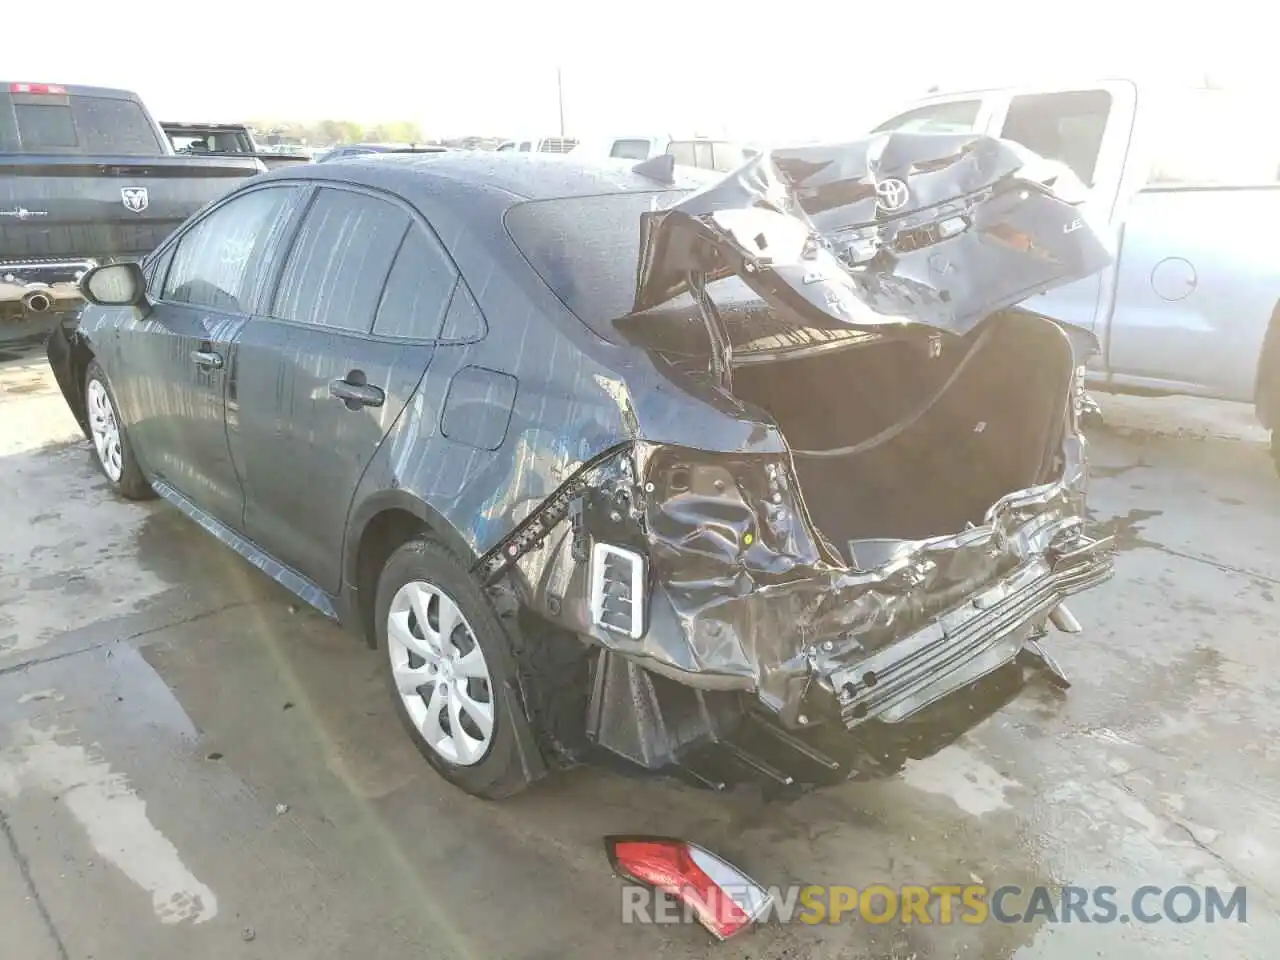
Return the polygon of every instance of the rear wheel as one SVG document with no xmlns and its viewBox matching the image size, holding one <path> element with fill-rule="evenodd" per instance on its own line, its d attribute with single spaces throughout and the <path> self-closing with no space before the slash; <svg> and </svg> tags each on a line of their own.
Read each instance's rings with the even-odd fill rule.
<svg viewBox="0 0 1280 960">
<path fill-rule="evenodd" d="M 115 490 L 128 499 L 140 500 L 154 498 L 154 493 L 146 480 L 134 455 L 124 426 L 120 420 L 114 398 L 101 367 L 96 360 L 90 362 L 86 372 L 85 385 L 85 410 L 97 463 Z"/>
<path fill-rule="evenodd" d="M 385 650 L 387 674 L 396 710 L 418 749 L 439 774 L 468 793 L 485 798 L 501 798 L 521 791 L 527 784 L 517 744 L 512 709 L 516 670 L 509 642 L 496 612 L 466 569 L 443 545 L 426 538 L 405 543 L 388 558 L 379 581 L 376 601 L 378 640 Z"/>
</svg>

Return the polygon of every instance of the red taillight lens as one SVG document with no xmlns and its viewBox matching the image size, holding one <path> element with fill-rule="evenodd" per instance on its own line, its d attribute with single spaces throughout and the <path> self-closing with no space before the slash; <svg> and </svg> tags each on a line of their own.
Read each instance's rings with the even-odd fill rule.
<svg viewBox="0 0 1280 960">
<path fill-rule="evenodd" d="M 28 94 L 67 95 L 67 88 L 60 85 L 33 83 L 11 83 L 9 87 L 9 93 Z"/>
<path fill-rule="evenodd" d="M 652 837 L 606 837 L 605 842 L 610 861 L 616 873 L 625 878 L 660 890 L 687 905 L 701 923 L 719 939 L 724 940 L 751 925 L 767 908 L 771 901 L 769 894 L 749 877 L 727 862 L 696 845 L 672 838 Z"/>
</svg>

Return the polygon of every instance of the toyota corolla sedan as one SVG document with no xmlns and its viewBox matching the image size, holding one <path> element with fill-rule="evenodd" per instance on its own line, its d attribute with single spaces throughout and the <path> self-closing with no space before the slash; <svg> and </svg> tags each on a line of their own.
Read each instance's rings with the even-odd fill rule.
<svg viewBox="0 0 1280 960">
<path fill-rule="evenodd" d="M 481 797 L 508 796 L 552 770 L 601 752 L 717 787 L 745 774 L 783 784 L 827 783 L 863 771 L 893 735 L 1013 669 L 1067 683 L 1045 648 L 1049 627 L 1079 631 L 1063 600 L 1111 574 L 1110 544 L 1086 534 L 1079 333 L 1017 306 L 1031 294 L 1094 272 L 1109 258 L 1064 178 L 1016 145 L 988 138 L 891 133 L 840 145 L 763 153 L 728 175 L 676 168 L 664 157 L 638 164 L 524 154 L 450 152 L 290 167 L 256 178 L 196 215 L 143 262 L 102 265 L 81 281 L 91 307 L 49 341 L 49 361 L 107 479 L 123 498 L 161 497 L 305 601 L 378 647 L 396 709 L 426 759 L 448 780 Z M 961 709 L 949 721 L 954 736 L 977 716 Z"/>
</svg>

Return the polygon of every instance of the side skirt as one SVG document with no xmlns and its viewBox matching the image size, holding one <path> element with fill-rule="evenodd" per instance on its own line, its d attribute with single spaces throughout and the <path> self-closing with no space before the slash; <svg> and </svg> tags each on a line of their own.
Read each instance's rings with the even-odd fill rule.
<svg viewBox="0 0 1280 960">
<path fill-rule="evenodd" d="M 257 568 L 312 607 L 336 622 L 340 620 L 333 598 L 312 581 L 274 559 L 257 545 L 198 507 L 164 481 L 154 480 L 150 483 L 155 493 L 177 508 L 181 512 Z"/>
</svg>

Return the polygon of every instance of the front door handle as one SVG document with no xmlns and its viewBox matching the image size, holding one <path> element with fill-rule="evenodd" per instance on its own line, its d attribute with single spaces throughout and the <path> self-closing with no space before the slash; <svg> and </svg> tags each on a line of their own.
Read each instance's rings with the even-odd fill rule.
<svg viewBox="0 0 1280 960">
<path fill-rule="evenodd" d="M 355 410 L 362 406 L 380 407 L 384 403 L 385 397 L 384 391 L 378 387 L 364 382 L 363 374 L 353 370 L 346 378 L 331 381 L 329 388 L 330 395 L 343 401 L 349 410 Z"/>
<path fill-rule="evenodd" d="M 203 369 L 221 369 L 223 366 L 223 359 L 221 355 L 215 352 L 202 350 L 195 350 L 190 352 L 190 358 L 195 365 Z"/>
</svg>

